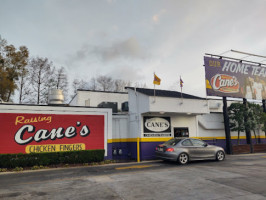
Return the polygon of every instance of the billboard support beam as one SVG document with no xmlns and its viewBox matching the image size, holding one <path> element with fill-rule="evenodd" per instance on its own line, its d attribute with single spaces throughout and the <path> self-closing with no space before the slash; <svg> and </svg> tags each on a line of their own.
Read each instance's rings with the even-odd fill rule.
<svg viewBox="0 0 266 200">
<path fill-rule="evenodd" d="M 205 53 L 205 55 L 213 57 L 216 57 L 220 59 L 224 59 L 223 58 L 232 60 L 240 62 L 241 60 L 241 62 L 245 62 L 258 65 L 261 66 L 266 66 L 266 64 L 263 63 L 250 61 L 241 59 L 234 58 L 225 56 L 217 55 L 213 54 Z"/>
<path fill-rule="evenodd" d="M 250 153 L 254 153 L 252 141 L 250 129 L 245 126 L 246 138 L 247 145 L 248 144 L 250 144 Z M 249 106 L 247 104 L 247 99 L 243 98 L 243 103 L 245 106 L 245 107 Z M 248 120 L 248 116 L 246 112 L 245 114 L 244 119 L 246 121 Z"/>
<path fill-rule="evenodd" d="M 231 52 L 242 54 L 244 54 L 250 56 L 264 58 L 266 58 L 266 56 L 263 56 L 249 53 L 235 50 L 231 50 Z"/>
<path fill-rule="evenodd" d="M 229 123 L 229 119 L 227 105 L 227 101 L 226 97 L 223 97 L 223 108 L 224 124 L 225 129 L 226 141 L 226 150 L 227 154 L 233 154 L 232 149 L 231 137 Z"/>
</svg>

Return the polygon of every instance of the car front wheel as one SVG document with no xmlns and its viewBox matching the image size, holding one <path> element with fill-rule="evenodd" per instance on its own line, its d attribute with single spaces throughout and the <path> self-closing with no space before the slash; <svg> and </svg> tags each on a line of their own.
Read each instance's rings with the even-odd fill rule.
<svg viewBox="0 0 266 200">
<path fill-rule="evenodd" d="M 223 151 L 218 151 L 216 154 L 216 160 L 219 161 L 223 161 L 225 159 L 225 155 Z"/>
<path fill-rule="evenodd" d="M 189 159 L 188 155 L 185 153 L 181 153 L 178 158 L 178 163 L 184 165 L 188 163 Z"/>
</svg>

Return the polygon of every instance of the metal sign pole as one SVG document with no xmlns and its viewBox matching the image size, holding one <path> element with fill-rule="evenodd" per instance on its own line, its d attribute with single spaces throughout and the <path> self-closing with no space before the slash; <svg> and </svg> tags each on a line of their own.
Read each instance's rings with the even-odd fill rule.
<svg viewBox="0 0 266 200">
<path fill-rule="evenodd" d="M 253 153 L 254 152 L 253 147 L 251 135 L 250 128 L 247 128 L 245 125 L 246 139 L 247 144 L 250 144 L 250 153 Z M 246 107 L 248 106 L 247 103 L 247 99 L 243 98 L 243 103 Z M 246 112 L 245 114 L 244 119 L 246 121 L 248 120 L 248 116 Z"/>
<path fill-rule="evenodd" d="M 227 101 L 226 97 L 223 97 L 223 112 L 224 120 L 224 124 L 226 139 L 226 150 L 227 154 L 233 154 L 232 148 L 231 137 L 229 123 L 228 111 L 227 106 Z"/>
</svg>

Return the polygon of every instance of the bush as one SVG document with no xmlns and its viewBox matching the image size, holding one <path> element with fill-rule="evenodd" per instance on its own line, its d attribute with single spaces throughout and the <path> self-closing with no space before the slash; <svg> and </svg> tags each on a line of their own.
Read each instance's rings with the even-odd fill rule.
<svg viewBox="0 0 266 200">
<path fill-rule="evenodd" d="M 23 171 L 23 168 L 21 167 L 17 167 L 12 170 L 14 171 Z"/>
<path fill-rule="evenodd" d="M 0 168 L 0 172 L 7 172 L 7 168 Z"/>
<path fill-rule="evenodd" d="M 59 164 L 78 164 L 96 162 L 100 162 L 104 160 L 104 150 L 84 150 L 82 151 L 60 152 L 43 153 L 19 154 L 0 154 L 0 168 L 12 168 L 40 166 L 54 165 Z"/>
</svg>

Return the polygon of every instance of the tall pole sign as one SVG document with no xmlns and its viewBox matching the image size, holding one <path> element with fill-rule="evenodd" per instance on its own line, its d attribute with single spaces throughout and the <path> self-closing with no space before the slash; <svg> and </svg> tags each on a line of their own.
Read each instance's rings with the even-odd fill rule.
<svg viewBox="0 0 266 200">
<path fill-rule="evenodd" d="M 232 150 L 231 136 L 230 131 L 229 123 L 229 119 L 227 107 L 227 102 L 226 97 L 223 97 L 223 107 L 224 123 L 225 130 L 226 140 L 226 150 L 227 154 L 231 154 L 233 153 Z"/>
<path fill-rule="evenodd" d="M 206 91 L 208 96 L 218 96 L 223 97 L 223 101 L 224 105 L 223 109 L 225 130 L 226 138 L 226 145 L 227 153 L 232 153 L 231 136 L 230 137 L 229 119 L 227 111 L 227 106 L 226 97 L 243 98 L 243 102 L 246 106 L 247 102 L 247 99 L 259 100 L 263 100 L 263 107 L 265 112 L 266 87 L 266 67 L 261 63 L 257 63 L 250 61 L 244 61 L 227 57 L 223 60 L 221 56 L 206 54 L 212 56 L 210 57 L 204 56 L 205 75 L 206 81 Z M 250 144 L 250 149 L 253 153 L 253 148 L 250 130 L 246 129 L 246 136 L 247 144 Z M 253 54 L 248 54 L 249 56 L 253 56 L 262 57 Z M 249 116 L 245 116 L 245 120 L 247 120 Z M 239 53 L 244 53 L 242 52 L 236 52 Z"/>
</svg>

